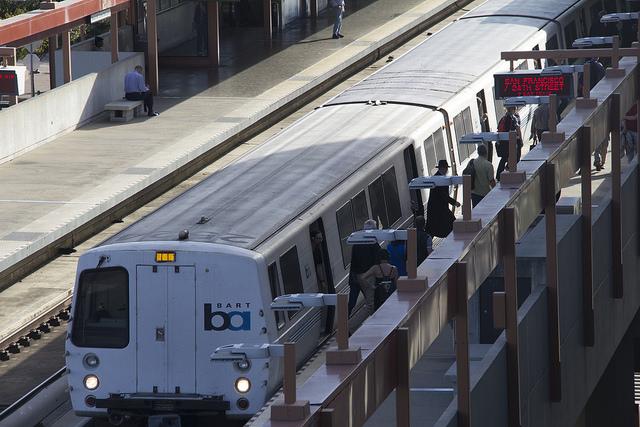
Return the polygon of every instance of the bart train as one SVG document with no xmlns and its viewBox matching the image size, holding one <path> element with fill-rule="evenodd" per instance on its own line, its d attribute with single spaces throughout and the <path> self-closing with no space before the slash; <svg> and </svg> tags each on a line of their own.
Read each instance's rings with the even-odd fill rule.
<svg viewBox="0 0 640 427">
<path fill-rule="evenodd" d="M 508 70 L 508 64 L 499 61 L 500 51 L 563 48 L 585 33 L 601 9 L 622 10 L 622 5 L 598 0 L 490 0 L 437 33 L 411 51 L 306 116 L 259 147 L 98 246 L 84 253 L 79 259 L 66 359 L 72 404 L 75 412 L 83 416 L 118 415 L 143 416 L 162 412 L 202 414 L 217 412 L 249 419 L 281 384 L 281 362 L 276 359 L 258 363 L 222 364 L 211 361 L 211 353 L 219 346 L 238 343 L 255 344 L 296 341 L 300 363 L 315 350 L 326 320 L 324 311 L 314 309 L 286 315 L 268 310 L 271 300 L 278 295 L 305 292 L 348 292 L 347 278 L 351 256 L 345 239 L 371 217 L 383 227 L 404 227 L 412 217 L 411 205 L 424 205 L 429 192 L 408 191 L 408 180 L 429 173 L 440 159 L 447 159 L 457 174 L 476 149 L 456 142 L 466 133 L 481 131 L 481 116 L 486 113 L 493 130 L 502 111 L 502 103 L 493 99 L 493 73 Z M 541 67 L 532 60 L 517 64 L 520 69 Z"/>
</svg>

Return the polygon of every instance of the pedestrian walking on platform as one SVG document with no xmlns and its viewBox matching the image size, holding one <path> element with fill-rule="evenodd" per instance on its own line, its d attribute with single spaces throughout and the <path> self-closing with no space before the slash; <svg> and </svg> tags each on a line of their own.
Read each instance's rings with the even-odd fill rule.
<svg viewBox="0 0 640 427">
<path fill-rule="evenodd" d="M 623 119 L 623 126 L 621 135 L 622 143 L 622 147 L 627 156 L 628 162 L 631 162 L 635 156 L 637 149 L 638 130 L 637 123 L 637 103 L 634 103 L 632 108 L 626 113 Z"/>
<path fill-rule="evenodd" d="M 515 131 L 517 134 L 517 161 L 519 161 L 521 157 L 521 152 L 523 144 L 521 133 L 521 121 L 515 107 L 508 107 L 504 116 L 500 120 L 498 124 L 498 132 L 508 132 Z M 513 153 L 509 152 L 509 141 L 497 141 L 496 148 L 497 155 L 501 158 L 496 173 L 496 180 L 500 182 L 500 174 L 507 168 L 509 156 Z"/>
<path fill-rule="evenodd" d="M 341 33 L 342 25 L 342 21 L 343 15 L 345 11 L 345 0 L 330 0 L 330 4 L 334 11 L 335 17 L 333 29 L 333 33 L 332 38 L 335 39 L 343 38 L 345 36 Z"/>
<path fill-rule="evenodd" d="M 444 238 L 452 231 L 455 216 L 449 207 L 449 204 L 457 207 L 461 206 L 459 202 L 449 196 L 449 187 L 436 187 L 431 189 L 427 206 L 426 231 L 433 236 Z M 447 161 L 443 159 L 438 161 L 438 171 L 434 174 L 437 176 L 446 176 L 449 166 Z"/>
<path fill-rule="evenodd" d="M 141 100 L 144 101 L 144 108 L 149 117 L 158 116 L 159 114 L 153 110 L 153 96 L 149 88 L 145 83 L 142 66 L 137 65 L 134 70 L 126 74 L 124 80 L 125 99 L 133 101 L 137 101 Z"/>
<path fill-rule="evenodd" d="M 361 245 L 355 245 L 352 247 L 350 268 L 349 281 L 350 290 L 348 306 L 348 312 L 351 313 L 357 302 L 358 296 L 361 291 L 364 293 L 361 289 L 358 276 L 366 272 L 372 266 L 378 263 L 378 259 L 380 246 L 376 243 Z M 364 222 L 363 230 L 373 230 L 377 228 L 377 224 L 375 220 L 369 219 Z"/>
</svg>

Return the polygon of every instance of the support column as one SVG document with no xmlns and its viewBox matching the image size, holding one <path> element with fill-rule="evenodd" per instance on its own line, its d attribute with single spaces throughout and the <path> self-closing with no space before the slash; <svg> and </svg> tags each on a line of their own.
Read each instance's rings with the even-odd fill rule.
<svg viewBox="0 0 640 427">
<path fill-rule="evenodd" d="M 547 163 L 544 168 L 544 180 L 543 189 L 546 229 L 546 268 L 548 297 L 547 302 L 549 337 L 549 376 L 550 398 L 555 403 L 561 400 L 561 365 L 560 342 L 559 317 L 558 269 L 557 258 L 556 211 L 555 165 Z"/>
<path fill-rule="evenodd" d="M 69 83 L 72 79 L 71 49 L 70 38 L 70 32 L 65 30 L 62 34 L 63 68 L 64 83 Z"/>
<path fill-rule="evenodd" d="M 309 0 L 310 2 L 310 15 L 312 19 L 316 19 L 318 15 L 318 6 L 317 1 L 319 0 Z"/>
<path fill-rule="evenodd" d="M 458 427 L 470 427 L 470 378 L 469 355 L 468 328 L 467 274 L 467 264 L 464 262 L 457 262 L 452 268 L 449 273 L 448 279 L 449 295 L 452 296 L 455 302 L 455 331 L 457 390 L 457 402 L 458 410 L 457 415 Z"/>
<path fill-rule="evenodd" d="M 272 23 L 271 4 L 271 0 L 263 0 L 264 18 L 263 16 L 264 22 L 264 35 L 266 41 L 272 41 L 272 27 L 273 29 Z"/>
<path fill-rule="evenodd" d="M 579 142 L 581 154 L 581 189 L 582 211 L 582 252 L 583 268 L 582 272 L 583 278 L 582 282 L 583 294 L 583 326 L 584 334 L 583 338 L 585 346 L 593 347 L 595 338 L 593 291 L 593 261 L 592 238 L 592 189 L 591 166 L 591 127 L 585 126 L 581 128 L 579 136 Z"/>
<path fill-rule="evenodd" d="M 502 233 L 504 278 L 505 294 L 506 299 L 505 305 L 507 352 L 508 412 L 509 426 L 521 426 L 520 409 L 519 369 L 518 324 L 517 315 L 518 311 L 516 241 L 515 208 L 504 208 L 503 213 L 503 229 Z"/>
<path fill-rule="evenodd" d="M 611 95 L 611 115 L 610 119 L 611 141 L 611 160 L 612 164 L 611 168 L 612 182 L 612 267 L 613 291 L 614 298 L 623 298 L 623 279 L 621 213 L 621 172 L 620 141 L 621 103 L 620 94 L 615 93 Z"/>
<path fill-rule="evenodd" d="M 409 341 L 407 328 L 399 328 L 396 333 L 397 339 L 397 358 L 398 356 L 397 373 L 396 404 L 396 427 L 410 427 L 410 397 L 409 378 L 410 374 L 409 363 Z"/>
<path fill-rule="evenodd" d="M 48 56 L 49 60 L 50 76 L 50 89 L 54 89 L 57 86 L 56 81 L 56 55 L 55 55 L 57 47 L 57 36 L 48 37 L 48 43 L 49 49 Z"/>
<path fill-rule="evenodd" d="M 119 52 L 118 54 L 119 49 L 118 30 L 118 13 L 112 10 L 110 20 L 111 45 L 111 62 L 114 63 L 118 62 L 119 58 Z"/>
<path fill-rule="evenodd" d="M 157 24 L 157 19 L 156 0 L 147 0 L 147 64 L 148 62 L 147 76 L 149 80 L 150 88 L 153 94 L 157 95 L 159 91 L 158 62 Z"/>
<path fill-rule="evenodd" d="M 220 55 L 219 32 L 219 1 L 207 1 L 208 31 L 208 51 L 209 63 L 211 67 L 218 67 L 220 64 Z"/>
</svg>

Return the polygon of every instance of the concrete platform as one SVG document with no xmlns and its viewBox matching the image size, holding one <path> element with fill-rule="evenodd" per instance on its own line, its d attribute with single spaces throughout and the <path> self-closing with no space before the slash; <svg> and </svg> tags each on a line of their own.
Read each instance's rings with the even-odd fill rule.
<svg viewBox="0 0 640 427">
<path fill-rule="evenodd" d="M 200 156 L 227 148 L 231 139 L 290 103 L 308 101 L 321 90 L 328 79 L 342 77 L 354 71 L 358 63 L 376 56 L 379 49 L 419 26 L 434 22 L 433 17 L 446 8 L 457 10 L 453 0 L 362 1 L 360 10 L 351 10 L 344 22 L 345 40 L 332 40 L 326 18 L 318 19 L 316 28 L 309 26 L 298 30 L 298 40 L 285 33 L 267 49 L 273 55 L 266 57 L 262 41 L 250 32 L 252 50 L 223 51 L 223 67 L 215 72 L 203 70 L 168 70 L 161 74 L 161 94 L 156 100 L 156 109 L 162 114 L 156 118 L 138 118 L 126 124 L 112 124 L 106 121 L 92 123 L 0 166 L 0 268 L 0 289 L 5 289 L 14 281 L 8 271 L 28 259 L 38 264 L 51 257 L 51 246 L 73 248 L 78 243 L 78 230 L 85 229 L 98 217 L 105 216 L 108 221 L 121 218 L 132 205 L 142 205 L 138 200 L 148 187 L 172 179 L 177 183 L 176 171 L 187 170 L 182 179 L 205 164 L 195 165 Z M 70 293 L 73 277 L 40 278 L 29 285 L 18 283 L 0 294 L 0 341 L 28 319 L 43 312 Z M 68 256 L 67 261 L 75 262 L 76 256 Z M 256 63 L 255 57 L 265 58 Z"/>
</svg>

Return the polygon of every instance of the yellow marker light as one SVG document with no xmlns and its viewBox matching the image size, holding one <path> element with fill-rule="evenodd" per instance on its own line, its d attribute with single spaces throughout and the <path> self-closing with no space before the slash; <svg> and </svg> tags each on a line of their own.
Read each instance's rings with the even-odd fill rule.
<svg viewBox="0 0 640 427">
<path fill-rule="evenodd" d="M 175 262 L 176 255 L 175 252 L 158 251 L 156 252 L 156 256 L 155 258 L 156 262 Z"/>
</svg>

